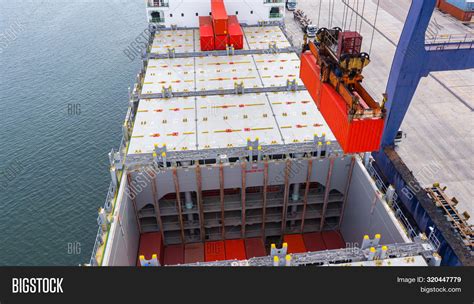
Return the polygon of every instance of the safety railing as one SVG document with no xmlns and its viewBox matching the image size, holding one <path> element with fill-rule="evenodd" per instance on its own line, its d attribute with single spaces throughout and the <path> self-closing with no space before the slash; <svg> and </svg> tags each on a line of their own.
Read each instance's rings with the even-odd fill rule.
<svg viewBox="0 0 474 304">
<path fill-rule="evenodd" d="M 444 50 L 467 49 L 472 49 L 474 46 L 474 35 L 470 34 L 446 34 L 444 35 L 438 35 L 434 37 L 430 38 L 425 38 L 425 48 L 428 50 Z"/>
<path fill-rule="evenodd" d="M 411 224 L 409 222 L 405 215 L 404 215 L 402 210 L 400 208 L 398 202 L 398 198 L 392 200 L 391 204 L 389 204 L 394 211 L 397 218 L 404 226 L 407 231 L 407 235 L 412 239 L 418 235 L 418 234 Z M 397 195 L 395 194 L 394 198 Z"/>
<path fill-rule="evenodd" d="M 373 179 L 378 190 L 382 192 L 388 205 L 389 205 L 394 212 L 396 217 L 404 227 L 406 231 L 408 237 L 413 240 L 414 238 L 420 234 L 419 230 L 414 228 L 400 207 L 401 202 L 396 192 L 394 192 L 390 200 L 387 199 L 387 191 L 388 187 L 372 165 L 373 159 L 370 159 L 366 166 L 366 168 L 369 174 Z M 431 242 L 436 251 L 440 246 L 440 241 L 436 236 L 433 228 L 428 236 L 429 241 Z"/>
<path fill-rule="evenodd" d="M 282 18 L 283 16 L 283 14 L 281 13 L 270 13 L 269 17 L 272 18 Z"/>
<path fill-rule="evenodd" d="M 98 248 L 102 245 L 102 235 L 106 232 L 102 230 L 100 223 L 100 219 L 98 215 L 97 220 L 97 222 L 99 226 L 96 237 L 93 249 L 91 256 L 90 263 L 93 266 L 97 266 L 97 262 L 96 257 Z M 111 210 L 112 206 L 112 201 L 115 195 L 114 189 L 113 187 L 113 183 L 111 182 L 109 186 L 106 198 L 103 207 L 106 211 L 108 214 Z"/>
<path fill-rule="evenodd" d="M 149 0 L 147 1 L 148 7 L 169 7 L 169 1 L 167 0 Z"/>
<path fill-rule="evenodd" d="M 369 174 L 373 179 L 375 184 L 379 191 L 383 193 L 385 199 L 394 212 L 396 217 L 402 224 L 405 228 L 410 239 L 412 239 L 418 235 L 418 231 L 413 228 L 408 219 L 404 214 L 399 205 L 400 201 L 396 192 L 394 192 L 390 200 L 387 199 L 387 190 L 388 188 L 371 163 L 375 160 L 371 159 L 367 164 L 366 168 Z"/>
<path fill-rule="evenodd" d="M 92 266 L 98 266 L 97 257 L 96 259 L 98 249 L 102 244 L 102 230 L 100 226 L 99 225 L 95 241 L 91 256 L 89 264 Z"/>
</svg>

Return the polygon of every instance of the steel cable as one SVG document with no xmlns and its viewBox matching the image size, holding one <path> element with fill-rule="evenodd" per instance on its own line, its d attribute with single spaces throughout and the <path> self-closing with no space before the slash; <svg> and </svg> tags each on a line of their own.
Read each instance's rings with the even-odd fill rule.
<svg viewBox="0 0 474 304">
<path fill-rule="evenodd" d="M 373 47 L 373 42 L 375 31 L 377 20 L 378 13 L 379 9 L 380 0 L 377 1 L 377 6 L 376 11 L 375 18 L 373 26 L 373 30 L 371 40 L 369 51 L 369 55 L 371 55 L 372 45 Z"/>
</svg>

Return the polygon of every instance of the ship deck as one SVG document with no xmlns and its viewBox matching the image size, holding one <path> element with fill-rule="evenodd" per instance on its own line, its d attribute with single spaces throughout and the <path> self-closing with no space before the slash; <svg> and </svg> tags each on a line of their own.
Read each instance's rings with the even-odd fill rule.
<svg viewBox="0 0 474 304">
<path fill-rule="evenodd" d="M 229 56 L 203 56 L 182 58 L 150 59 L 145 74 L 128 153 L 133 154 L 151 153 L 156 145 L 166 145 L 168 151 L 179 151 L 221 148 L 246 147 L 248 137 L 253 141 L 258 138 L 260 145 L 272 145 L 309 142 L 314 140 L 315 136 L 324 137 L 324 141 L 334 142 L 335 138 L 306 90 L 287 91 L 281 89 L 287 86 L 287 81 L 296 80 L 298 84 L 303 84 L 299 77 L 299 58 L 295 52 L 287 53 L 233 55 Z M 156 35 L 151 52 L 166 53 L 165 47 L 175 47 L 176 53 L 200 51 L 191 42 L 199 31 L 191 30 L 162 31 Z M 290 44 L 279 27 L 269 26 L 265 27 L 245 27 L 246 36 L 251 48 L 260 48 L 264 45 L 253 46 L 255 41 L 265 41 L 268 48 L 269 37 L 276 37 L 277 48 L 287 48 Z M 245 89 L 268 89 L 267 92 L 252 92 L 241 94 L 227 94 L 207 95 L 207 91 L 234 90 L 235 83 L 242 83 Z M 170 88 L 175 92 L 202 96 L 179 96 L 168 98 L 154 98 L 162 93 L 163 87 Z"/>
<path fill-rule="evenodd" d="M 199 52 L 200 48 L 199 29 L 181 29 L 176 31 L 166 30 L 156 33 L 150 51 L 153 54 L 167 54 L 169 49 L 174 49 L 176 53 L 184 53 Z M 276 44 L 276 48 L 285 48 L 291 46 L 279 26 L 270 26 L 260 27 L 253 26 L 249 27 L 243 27 L 244 39 L 243 50 L 255 49 L 267 49 L 270 44 Z"/>
</svg>

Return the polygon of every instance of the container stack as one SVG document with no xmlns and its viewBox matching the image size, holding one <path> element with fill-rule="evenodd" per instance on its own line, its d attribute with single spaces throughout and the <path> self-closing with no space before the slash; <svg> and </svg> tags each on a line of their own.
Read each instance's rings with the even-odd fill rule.
<svg viewBox="0 0 474 304">
<path fill-rule="evenodd" d="M 199 17 L 200 33 L 201 51 L 220 50 L 225 50 L 228 45 L 232 46 L 236 49 L 243 49 L 243 32 L 236 16 L 234 15 L 228 16 L 225 7 L 223 0 L 211 0 L 211 17 Z"/>
<path fill-rule="evenodd" d="M 242 49 L 243 47 L 243 32 L 238 20 L 237 16 L 233 15 L 231 15 L 228 22 L 229 24 L 228 28 L 229 36 L 229 44 L 233 46 L 235 50 L 236 49 Z"/>
<path fill-rule="evenodd" d="M 200 39 L 201 51 L 211 51 L 215 49 L 214 34 L 211 17 L 200 16 L 199 19 L 200 35 Z"/>
<path fill-rule="evenodd" d="M 474 14 L 474 4 L 472 1 L 464 0 L 437 0 L 437 8 L 442 12 L 447 13 L 451 15 L 457 19 L 464 22 L 470 22 Z"/>
<path fill-rule="evenodd" d="M 223 0 L 211 0 L 211 13 L 213 21 L 214 30 L 216 35 L 227 35 L 228 33 L 228 17 Z"/>
</svg>

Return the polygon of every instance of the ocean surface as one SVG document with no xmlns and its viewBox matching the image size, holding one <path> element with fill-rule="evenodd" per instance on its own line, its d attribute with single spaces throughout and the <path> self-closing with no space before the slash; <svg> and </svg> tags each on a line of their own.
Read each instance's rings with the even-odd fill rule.
<svg viewBox="0 0 474 304">
<path fill-rule="evenodd" d="M 0 0 L 0 265 L 76 265 L 88 262 L 97 231 L 97 208 L 103 205 L 110 180 L 107 152 L 119 145 L 121 137 L 121 127 L 127 108 L 128 87 L 132 86 L 141 64 L 140 59 L 130 60 L 123 52 L 146 28 L 145 0 L 70 0 L 22 1 Z"/>
</svg>

